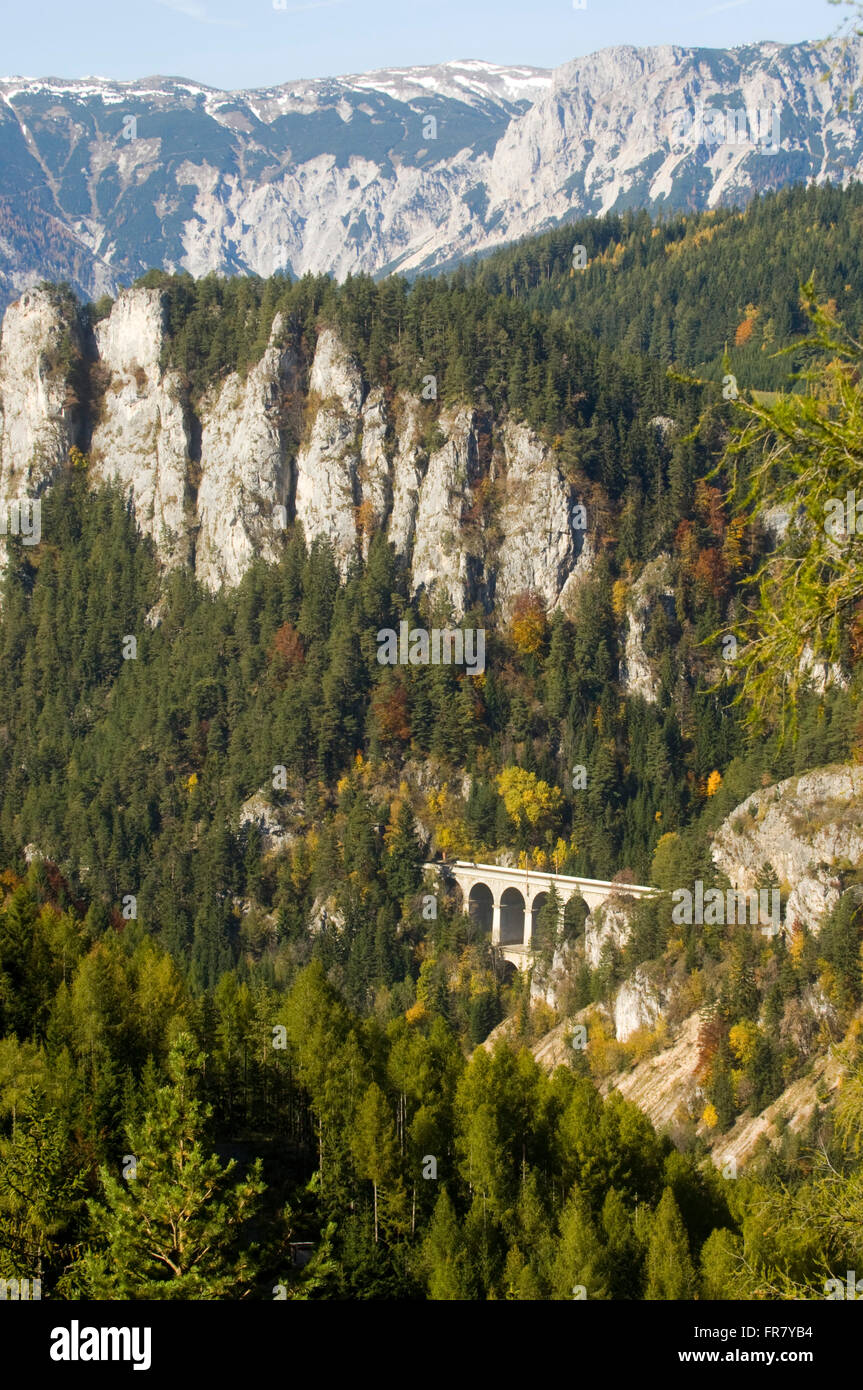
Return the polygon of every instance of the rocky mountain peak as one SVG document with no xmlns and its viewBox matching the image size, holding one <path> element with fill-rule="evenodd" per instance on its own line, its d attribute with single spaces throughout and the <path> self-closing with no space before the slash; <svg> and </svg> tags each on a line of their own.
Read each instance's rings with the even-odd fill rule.
<svg viewBox="0 0 863 1390">
<path fill-rule="evenodd" d="M 858 40 L 841 51 L 835 45 L 762 43 L 731 50 L 620 45 L 567 62 L 553 71 L 468 60 L 318 80 L 298 80 L 263 90 L 224 92 L 176 77 L 131 81 L 8 78 L 0 80 L 0 158 L 9 171 L 1 200 L 11 235 L 0 249 L 0 300 L 8 301 L 40 279 L 68 280 L 85 297 L 115 291 L 155 265 L 193 273 L 372 273 L 437 267 L 578 217 L 631 207 L 702 208 L 746 202 L 753 194 L 799 181 L 842 184 L 859 173 L 863 156 L 863 116 L 846 101 L 863 79 L 863 45 Z M 34 185 L 46 190 L 41 201 L 32 199 Z"/>
</svg>

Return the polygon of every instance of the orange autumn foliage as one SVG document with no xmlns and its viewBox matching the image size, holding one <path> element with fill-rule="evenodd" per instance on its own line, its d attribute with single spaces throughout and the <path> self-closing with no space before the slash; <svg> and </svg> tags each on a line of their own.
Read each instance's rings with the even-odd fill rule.
<svg viewBox="0 0 863 1390">
<path fill-rule="evenodd" d="M 511 626 L 512 638 L 517 648 L 523 655 L 536 654 L 541 650 L 546 636 L 547 625 L 545 605 L 541 597 L 537 593 L 525 592 L 517 597 L 514 604 Z"/>
<path fill-rule="evenodd" d="M 735 346 L 740 347 L 745 345 L 751 338 L 753 330 L 753 320 L 750 318 L 745 318 L 738 326 L 736 331 L 734 340 Z"/>
<path fill-rule="evenodd" d="M 401 682 L 383 683 L 377 689 L 372 699 L 372 709 L 381 739 L 385 744 L 404 743 L 409 739 L 411 732 L 407 692 Z"/>
<path fill-rule="evenodd" d="M 286 674 L 304 662 L 305 652 L 302 639 L 298 631 L 290 621 L 285 621 L 275 633 L 270 653 L 271 664 L 277 674 Z"/>
<path fill-rule="evenodd" d="M 718 549 L 712 548 L 701 552 L 696 563 L 694 574 L 697 591 L 704 595 L 708 593 L 714 597 L 720 597 L 726 586 L 728 575 L 722 554 Z"/>
</svg>

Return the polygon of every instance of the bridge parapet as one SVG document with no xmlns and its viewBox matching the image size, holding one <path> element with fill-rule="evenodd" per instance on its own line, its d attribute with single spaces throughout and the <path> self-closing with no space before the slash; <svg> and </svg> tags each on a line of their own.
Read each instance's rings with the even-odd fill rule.
<svg viewBox="0 0 863 1390">
<path fill-rule="evenodd" d="M 473 905 L 476 916 L 490 918 L 492 944 L 503 946 L 506 957 L 522 964 L 531 949 L 536 916 L 553 885 L 564 908 L 573 897 L 580 897 L 591 912 L 615 894 L 640 899 L 654 895 L 658 890 L 651 886 L 590 879 L 574 876 L 467 861 L 427 863 L 426 868 L 441 873 L 455 881 L 462 891 L 464 911 L 469 913 Z M 526 931 L 530 919 L 530 932 Z"/>
</svg>

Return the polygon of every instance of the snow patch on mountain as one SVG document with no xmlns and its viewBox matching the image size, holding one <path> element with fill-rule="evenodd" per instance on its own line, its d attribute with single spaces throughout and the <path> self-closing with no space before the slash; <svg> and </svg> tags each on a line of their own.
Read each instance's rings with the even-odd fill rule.
<svg viewBox="0 0 863 1390">
<path fill-rule="evenodd" d="M 127 283 L 154 264 L 193 273 L 348 273 L 429 270 L 584 215 L 628 207 L 707 208 L 799 181 L 846 183 L 863 172 L 863 111 L 848 106 L 848 93 L 863 85 L 863 41 L 847 45 L 761 43 L 733 50 L 616 46 L 548 70 L 467 60 L 282 84 L 249 92 L 224 92 L 178 78 L 152 77 L 133 82 L 10 78 L 0 80 L 0 159 L 8 169 L 3 199 L 33 233 L 0 245 L 0 288 L 8 299 L 42 278 L 68 278 L 78 293 L 91 296 Z M 32 187 L 46 187 L 46 204 L 33 211 Z M 59 147 L 75 151 L 67 166 L 58 163 Z"/>
</svg>

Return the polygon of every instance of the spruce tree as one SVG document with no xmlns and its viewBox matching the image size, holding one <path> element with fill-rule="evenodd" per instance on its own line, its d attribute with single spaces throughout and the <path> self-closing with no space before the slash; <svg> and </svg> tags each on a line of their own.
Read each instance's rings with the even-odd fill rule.
<svg viewBox="0 0 863 1390">
<path fill-rule="evenodd" d="M 653 1218 L 646 1265 L 647 1279 L 645 1294 L 646 1300 L 685 1300 L 693 1298 L 696 1291 L 696 1280 L 686 1230 L 671 1188 L 665 1188 Z"/>
<path fill-rule="evenodd" d="M 384 873 L 388 887 L 393 897 L 399 902 L 410 894 L 416 892 L 420 884 L 420 872 L 423 859 L 421 847 L 417 838 L 414 819 L 409 804 L 405 801 L 398 807 L 392 834 L 389 840 L 389 850 L 384 861 Z"/>
</svg>

